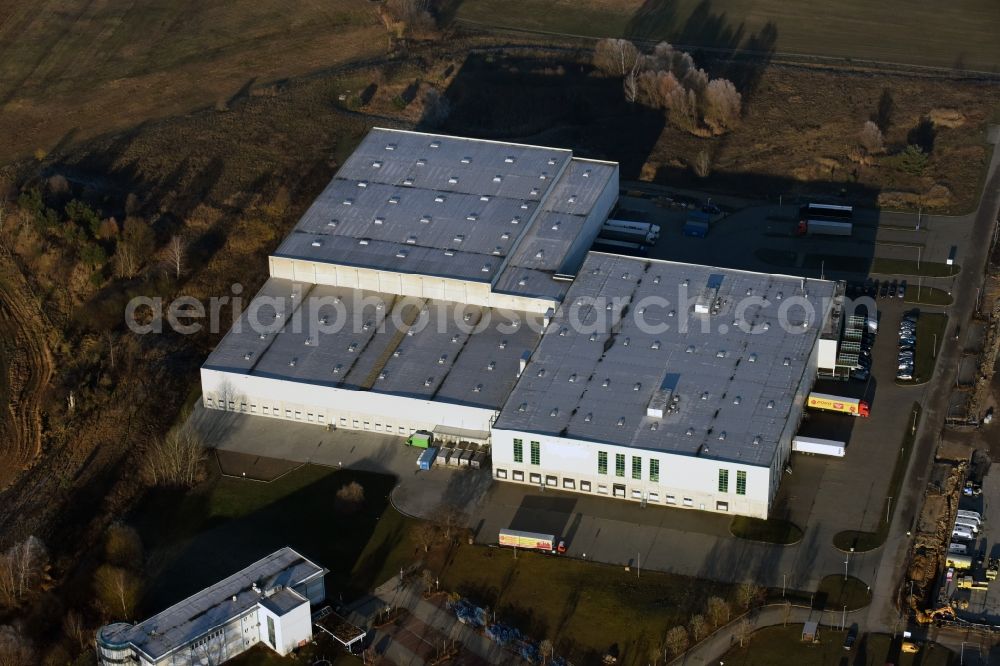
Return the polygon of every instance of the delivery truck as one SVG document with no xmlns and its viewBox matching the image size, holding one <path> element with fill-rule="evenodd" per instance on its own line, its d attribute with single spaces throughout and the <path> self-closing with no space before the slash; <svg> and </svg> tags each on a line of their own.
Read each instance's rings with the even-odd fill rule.
<svg viewBox="0 0 1000 666">
<path fill-rule="evenodd" d="M 795 436 L 792 442 L 792 450 L 798 452 L 817 455 L 824 455 L 838 457 L 844 457 L 845 453 L 845 442 L 800 436 Z"/>
<path fill-rule="evenodd" d="M 499 533 L 499 545 L 530 550 L 536 550 L 554 553 L 565 553 L 566 549 L 563 541 L 556 542 L 556 535 L 529 532 L 507 529 L 502 529 Z"/>
<path fill-rule="evenodd" d="M 406 441 L 407 445 L 412 447 L 425 449 L 430 447 L 433 441 L 433 434 L 427 431 L 419 430 L 408 437 Z"/>
<path fill-rule="evenodd" d="M 865 400 L 838 396 L 827 394 L 813 392 L 809 394 L 807 401 L 807 406 L 811 408 L 848 414 L 854 416 L 869 417 L 869 405 Z"/>
<path fill-rule="evenodd" d="M 684 225 L 682 229 L 683 234 L 687 236 L 703 238 L 707 236 L 710 228 L 711 216 L 707 213 L 700 211 L 693 211 L 688 214 Z"/>
<path fill-rule="evenodd" d="M 660 235 L 660 227 L 655 224 L 622 220 L 609 219 L 602 225 L 601 236 L 634 242 L 650 244 L 655 244 Z"/>
<path fill-rule="evenodd" d="M 799 221 L 796 232 L 798 236 L 817 235 L 844 236 L 851 236 L 853 231 L 853 222 L 832 220 L 808 219 Z"/>
<path fill-rule="evenodd" d="M 959 570 L 970 569 L 972 566 L 972 556 L 949 553 L 947 556 L 947 566 Z"/>
<path fill-rule="evenodd" d="M 429 470 L 433 466 L 437 453 L 437 448 L 431 447 L 423 451 L 418 458 L 417 465 L 420 470 Z"/>
</svg>

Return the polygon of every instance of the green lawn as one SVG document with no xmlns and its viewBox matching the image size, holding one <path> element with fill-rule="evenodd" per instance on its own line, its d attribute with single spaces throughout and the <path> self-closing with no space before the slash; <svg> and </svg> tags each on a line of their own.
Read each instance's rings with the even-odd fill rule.
<svg viewBox="0 0 1000 666">
<path fill-rule="evenodd" d="M 936 361 L 937 354 L 944 340 L 948 319 L 947 315 L 940 313 L 924 313 L 918 318 L 916 333 L 916 348 L 914 358 L 914 382 L 921 382 L 929 381 L 933 373 Z"/>
<path fill-rule="evenodd" d="M 618 664 L 646 666 L 651 644 L 660 645 L 666 632 L 673 626 L 686 624 L 690 615 L 704 611 L 706 599 L 714 594 L 732 600 L 733 586 L 681 576 L 649 571 L 625 571 L 623 567 L 519 551 L 515 560 L 513 550 L 463 545 L 454 549 L 440 574 L 442 588 L 467 596 L 496 610 L 498 619 L 515 625 L 538 640 L 547 637 L 556 643 L 558 653 L 577 663 L 594 663 L 592 659 L 616 644 L 621 649 Z"/>
<path fill-rule="evenodd" d="M 951 304 L 953 300 L 950 294 L 944 290 L 932 287 L 912 285 L 907 287 L 906 294 L 904 298 L 904 303 L 927 305 L 946 306 Z"/>
<path fill-rule="evenodd" d="M 990 70 L 1000 62 L 1000 42 L 994 38 L 1000 28 L 1000 14 L 991 0 L 972 0 L 959 4 L 924 3 L 916 4 L 902 0 L 873 3 L 862 0 L 801 0 L 795 3 L 784 0 L 651 0 L 463 0 L 457 12 L 458 18 L 488 25 L 598 37 L 621 36 L 696 46 L 765 50 L 771 41 L 778 52 L 877 60 L 910 64 Z M 773 28 L 773 39 L 760 36 L 754 44 L 748 38 L 770 24 Z"/>
<path fill-rule="evenodd" d="M 852 576 L 845 577 L 839 574 L 825 576 L 815 594 L 814 607 L 831 609 L 835 611 L 846 607 L 847 611 L 855 610 L 865 607 L 870 603 L 870 591 L 867 584 Z"/>
<path fill-rule="evenodd" d="M 887 536 L 892 517 L 896 509 L 896 503 L 888 504 L 888 498 L 899 498 L 899 492 L 912 451 L 922 409 L 919 403 L 915 402 L 911 408 L 910 427 L 906 428 L 903 434 L 899 452 L 886 493 L 887 514 L 881 514 L 878 530 L 874 532 L 851 530 L 840 532 L 835 535 L 833 540 L 835 547 L 848 552 L 853 548 L 855 552 L 863 552 L 875 549 L 883 544 Z M 877 404 L 872 408 L 879 409 Z"/>
<path fill-rule="evenodd" d="M 326 582 L 331 593 L 364 590 L 381 581 L 364 575 L 382 576 L 379 568 L 363 569 L 352 579 L 352 569 L 385 515 L 390 523 L 400 519 L 396 511 L 387 511 L 387 496 L 396 481 L 388 476 L 304 466 L 271 483 L 217 477 L 189 493 L 156 491 L 142 501 L 130 521 L 139 529 L 149 556 L 150 585 L 142 605 L 146 612 L 154 612 L 226 576 L 282 546 L 289 545 L 331 570 Z M 357 481 L 365 488 L 365 504 L 354 513 L 344 513 L 334 506 L 336 490 L 351 481 Z"/>
<path fill-rule="evenodd" d="M 728 666 L 773 666 L 777 664 L 793 664 L 797 666 L 837 666 L 848 663 L 858 666 L 881 666 L 890 663 L 900 666 L 947 666 L 958 663 L 957 655 L 936 644 L 924 646 L 918 654 L 900 654 L 900 640 L 884 634 L 859 636 L 851 652 L 844 651 L 843 644 L 847 633 L 820 627 L 818 644 L 801 643 L 802 624 L 784 627 L 778 626 L 764 628 L 754 633 L 744 647 L 734 647 L 720 659 Z"/>
<path fill-rule="evenodd" d="M 803 531 L 796 525 L 788 521 L 773 518 L 767 520 L 738 516 L 733 518 L 729 529 L 735 537 L 756 541 L 760 541 L 779 544 L 794 544 L 802 539 Z"/>
<path fill-rule="evenodd" d="M 870 272 L 874 274 L 933 277 L 949 277 L 955 275 L 959 272 L 961 266 L 935 262 L 910 260 L 875 258 L 872 262 Z"/>
</svg>

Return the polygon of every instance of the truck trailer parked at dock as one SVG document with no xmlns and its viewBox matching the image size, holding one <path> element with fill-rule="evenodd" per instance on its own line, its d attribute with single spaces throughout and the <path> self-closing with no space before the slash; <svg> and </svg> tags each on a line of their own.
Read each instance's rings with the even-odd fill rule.
<svg viewBox="0 0 1000 666">
<path fill-rule="evenodd" d="M 807 406 L 811 408 L 848 414 L 854 416 L 868 417 L 870 412 L 868 403 L 864 400 L 857 398 L 851 398 L 820 393 L 813 392 L 809 394 L 807 401 Z"/>
<path fill-rule="evenodd" d="M 792 442 L 792 450 L 798 452 L 817 455 L 824 455 L 838 457 L 844 457 L 845 453 L 845 442 L 799 436 L 795 436 Z"/>
</svg>

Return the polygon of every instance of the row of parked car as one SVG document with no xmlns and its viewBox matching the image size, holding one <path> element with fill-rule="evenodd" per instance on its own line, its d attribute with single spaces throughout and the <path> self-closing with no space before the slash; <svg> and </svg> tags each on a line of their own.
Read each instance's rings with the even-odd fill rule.
<svg viewBox="0 0 1000 666">
<path fill-rule="evenodd" d="M 913 377 L 916 340 L 916 330 L 918 314 L 914 312 L 906 312 L 900 321 L 897 379 L 903 381 L 912 381 Z"/>
<path fill-rule="evenodd" d="M 857 364 L 851 372 L 851 377 L 856 380 L 863 381 L 867 381 L 871 372 L 872 358 L 872 350 L 878 330 L 878 323 L 876 318 L 867 318 L 863 330 Z"/>
<path fill-rule="evenodd" d="M 868 278 L 864 283 L 849 283 L 847 287 L 847 296 L 851 298 L 856 298 L 862 296 L 867 296 L 874 299 L 883 298 L 895 298 L 904 299 L 907 286 L 907 280 L 880 280 Z"/>
</svg>

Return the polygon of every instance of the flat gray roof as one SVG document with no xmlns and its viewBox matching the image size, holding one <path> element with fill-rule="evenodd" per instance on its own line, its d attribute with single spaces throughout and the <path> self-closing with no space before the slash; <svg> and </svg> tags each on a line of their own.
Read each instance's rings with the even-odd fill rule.
<svg viewBox="0 0 1000 666">
<path fill-rule="evenodd" d="M 448 301 L 412 298 L 346 288 L 306 284 L 275 278 L 268 280 L 235 325 L 210 355 L 203 367 L 354 390 L 365 390 L 499 410 L 514 385 L 522 354 L 533 350 L 540 337 L 540 316 L 522 312 L 511 313 Z"/>
<path fill-rule="evenodd" d="M 491 283 L 502 281 L 502 292 L 546 296 L 561 295 L 562 285 L 550 285 L 552 274 L 566 271 L 567 254 L 579 235 L 581 224 L 614 174 L 617 164 L 577 159 L 568 150 L 376 128 L 372 129 L 275 252 L 274 256 Z M 522 283 L 522 275 L 500 276 L 509 255 L 509 271 L 528 269 L 539 272 L 529 286 Z"/>
<path fill-rule="evenodd" d="M 816 340 L 836 283 L 591 252 L 493 427 L 761 465 L 770 464 Z M 788 308 L 789 328 L 777 324 L 780 300 L 805 294 L 818 313 L 807 321 L 804 308 Z M 742 300 L 749 295 L 766 299 L 771 305 L 747 307 L 743 318 L 757 333 L 746 332 L 733 324 Z M 678 288 L 687 282 L 688 306 L 679 306 Z M 597 323 L 624 311 L 619 324 L 602 327 Z M 649 406 L 664 408 L 662 418 L 647 415 Z M 687 333 L 678 329 L 686 314 Z M 695 314 L 704 304 L 709 313 Z"/>
<path fill-rule="evenodd" d="M 280 586 L 287 588 L 297 586 L 313 578 L 325 575 L 326 569 L 310 561 L 288 546 L 252 564 L 240 571 L 136 625 L 119 624 L 106 627 L 101 633 L 101 640 L 109 644 L 124 645 L 130 644 L 154 661 L 254 608 L 263 598 L 262 592 Z M 254 583 L 259 587 L 260 593 L 253 590 Z"/>
</svg>

